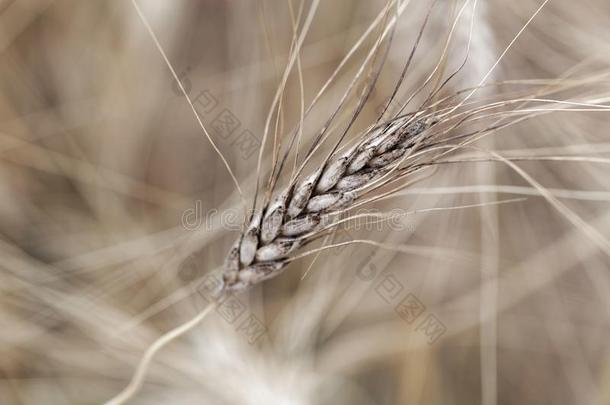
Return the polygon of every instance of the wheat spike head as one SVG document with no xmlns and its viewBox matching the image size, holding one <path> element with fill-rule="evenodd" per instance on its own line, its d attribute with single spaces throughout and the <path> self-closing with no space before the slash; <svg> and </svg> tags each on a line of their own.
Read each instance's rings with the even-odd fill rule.
<svg viewBox="0 0 610 405">
<path fill-rule="evenodd" d="M 415 148 L 419 137 L 432 125 L 432 121 L 403 116 L 377 126 L 363 134 L 361 142 L 342 153 L 335 153 L 322 168 L 287 187 L 259 212 L 252 215 L 247 226 L 229 251 L 223 269 L 223 291 L 240 291 L 281 273 L 289 263 L 291 255 L 300 248 L 319 237 L 320 228 L 327 229 L 335 220 L 332 216 L 340 210 L 345 210 L 355 203 L 362 192 L 374 184 L 378 179 L 400 163 L 401 159 Z"/>
</svg>

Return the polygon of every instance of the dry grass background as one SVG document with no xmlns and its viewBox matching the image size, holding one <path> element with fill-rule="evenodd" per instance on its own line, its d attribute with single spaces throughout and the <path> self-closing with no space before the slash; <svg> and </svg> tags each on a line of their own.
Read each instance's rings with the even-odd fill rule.
<svg viewBox="0 0 610 405">
<path fill-rule="evenodd" d="M 237 232 L 225 229 L 219 216 L 194 231 L 181 225 L 182 214 L 200 202 L 201 212 L 236 212 L 240 199 L 223 165 L 204 136 L 130 1 L 7 0 L 0 3 L 0 404 L 84 404 L 105 402 L 125 386 L 143 353 L 156 337 L 194 316 L 204 303 L 195 288 L 207 273 L 219 267 Z M 526 202 L 407 216 L 403 231 L 351 230 L 350 236 L 422 248 L 419 254 L 406 254 L 359 245 L 322 253 L 301 281 L 313 258 L 294 262 L 283 275 L 237 297 L 268 329 L 254 345 L 217 313 L 163 350 L 153 363 L 141 392 L 130 402 L 146 404 L 610 404 L 610 280 L 608 255 L 503 162 L 445 164 L 431 177 L 377 207 L 409 210 L 474 204 L 528 194 Z M 260 139 L 267 112 L 286 62 L 293 33 L 287 1 L 142 0 L 140 4 L 192 99 L 205 90 L 217 100 L 216 109 L 201 115 L 207 127 L 225 107 L 241 122 L 230 140 L 212 134 L 250 199 L 254 188 L 256 160 L 231 142 L 246 128 Z M 476 145 L 508 155 L 593 157 L 597 161 L 519 161 L 518 165 L 606 238 L 610 235 L 609 120 L 607 112 L 556 112 L 503 129 Z M 609 94 L 610 4 L 605 0 L 550 0 L 489 77 L 491 81 L 554 79 L 575 68 L 573 76 L 589 82 L 572 93 L 603 101 Z M 321 1 L 300 55 L 307 103 L 385 4 L 384 1 Z M 479 1 L 469 62 L 445 92 L 476 85 L 542 1 Z M 376 91 L 356 126 L 363 129 L 375 119 L 375 109 L 389 96 L 430 2 L 413 2 L 399 20 L 394 43 Z M 405 286 L 400 298 L 411 292 L 446 326 L 445 335 L 430 345 L 414 323 L 406 323 L 375 290 L 387 274 Z M 420 84 L 438 60 L 443 39 L 461 2 L 444 1 L 438 4 L 411 69 L 403 95 Z M 328 115 L 365 55 L 359 51 L 309 118 L 303 136 L 309 140 Z M 287 132 L 300 118 L 299 76 L 292 75 L 283 98 L 281 132 Z M 468 15 L 461 19 L 448 58 L 445 74 L 461 63 L 467 43 Z M 371 282 L 358 277 L 364 267 L 379 276 Z"/>
</svg>

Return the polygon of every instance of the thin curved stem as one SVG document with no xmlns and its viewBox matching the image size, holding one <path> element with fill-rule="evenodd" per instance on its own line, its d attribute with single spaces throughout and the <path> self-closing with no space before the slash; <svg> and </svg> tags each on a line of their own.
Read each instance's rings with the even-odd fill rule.
<svg viewBox="0 0 610 405">
<path fill-rule="evenodd" d="M 117 395 L 105 403 L 105 405 L 118 405 L 123 404 L 137 393 L 143 383 L 154 356 L 166 345 L 192 329 L 200 323 L 216 306 L 216 302 L 212 301 L 199 313 L 188 321 L 169 331 L 160 337 L 147 349 L 138 366 L 129 384 Z"/>
</svg>

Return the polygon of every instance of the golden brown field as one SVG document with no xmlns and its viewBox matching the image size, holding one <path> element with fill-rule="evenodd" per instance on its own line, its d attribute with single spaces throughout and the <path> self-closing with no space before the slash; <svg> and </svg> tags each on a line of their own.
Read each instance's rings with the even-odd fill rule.
<svg viewBox="0 0 610 405">
<path fill-rule="evenodd" d="M 142 404 L 279 404 L 583 405 L 610 404 L 610 5 L 607 0 L 357 0 L 235 0 L 3 0 L 0 11 L 0 404 L 62 404 L 125 403 Z M 228 251 L 247 225 L 243 207 L 251 207 L 259 178 L 259 199 L 269 188 L 268 178 L 293 134 L 299 134 L 277 183 L 284 188 L 312 146 L 318 146 L 303 174 L 320 169 L 344 132 L 340 147 L 354 145 L 376 122 L 388 119 L 405 104 L 403 112 L 427 114 L 426 147 L 450 152 L 432 161 L 426 149 L 417 158 L 422 170 L 399 179 L 400 189 L 381 199 L 383 188 L 358 212 L 360 221 L 346 221 L 312 244 L 290 253 L 284 272 L 225 299 L 203 317 Z M 142 358 L 162 335 L 183 325 L 190 326 L 154 352 L 142 369 Z M 315 139 L 336 110 L 324 143 Z M 394 92 L 413 49 L 413 56 L 398 90 Z M 132 381 L 132 392 L 115 399 Z"/>
</svg>

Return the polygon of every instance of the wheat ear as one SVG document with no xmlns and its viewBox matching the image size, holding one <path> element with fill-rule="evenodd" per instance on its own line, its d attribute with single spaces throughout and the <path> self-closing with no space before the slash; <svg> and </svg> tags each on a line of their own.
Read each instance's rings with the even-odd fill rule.
<svg viewBox="0 0 610 405">
<path fill-rule="evenodd" d="M 349 209 L 364 192 L 374 186 L 382 176 L 391 172 L 408 153 L 412 153 L 420 144 L 425 132 L 432 124 L 431 120 L 402 116 L 373 128 L 366 132 L 359 143 L 342 153 L 337 153 L 319 169 L 282 191 L 260 211 L 252 214 L 250 222 L 229 251 L 224 265 L 222 293 L 240 291 L 277 275 L 285 269 L 292 254 L 302 247 L 319 237 L 321 232 L 337 221 L 337 213 Z"/>
</svg>

